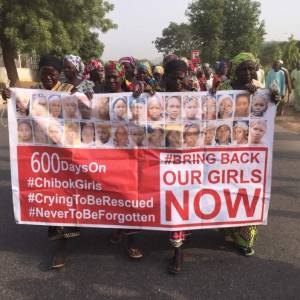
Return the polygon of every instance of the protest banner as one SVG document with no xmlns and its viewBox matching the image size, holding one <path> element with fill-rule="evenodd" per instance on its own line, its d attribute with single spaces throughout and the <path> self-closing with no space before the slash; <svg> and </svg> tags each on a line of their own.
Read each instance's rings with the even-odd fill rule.
<svg viewBox="0 0 300 300">
<path fill-rule="evenodd" d="M 205 92 L 169 93 L 158 93 L 153 96 L 144 94 L 135 100 L 130 93 L 110 94 L 95 94 L 90 102 L 84 94 L 74 94 L 28 89 L 12 89 L 13 95 L 8 108 L 12 187 L 15 218 L 17 223 L 25 224 L 120 228 L 136 228 L 158 230 L 169 230 L 228 227 L 256 224 L 266 224 L 270 200 L 274 123 L 276 108 L 270 103 L 268 91 L 261 89 L 252 96 L 243 91 L 222 91 L 212 96 Z"/>
</svg>

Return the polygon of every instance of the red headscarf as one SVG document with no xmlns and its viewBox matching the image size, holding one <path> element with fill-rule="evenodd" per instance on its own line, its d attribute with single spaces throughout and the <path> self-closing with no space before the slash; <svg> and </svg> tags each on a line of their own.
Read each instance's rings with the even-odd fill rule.
<svg viewBox="0 0 300 300">
<path fill-rule="evenodd" d="M 105 70 L 113 71 L 117 71 L 119 78 L 120 76 L 123 80 L 124 79 L 125 73 L 123 66 L 118 62 L 116 61 L 109 61 L 105 66 Z"/>
<path fill-rule="evenodd" d="M 93 59 L 91 60 L 85 65 L 85 69 L 83 75 L 84 78 L 86 79 L 90 79 L 90 72 L 96 69 L 103 69 L 104 66 L 103 65 L 101 61 L 97 59 Z"/>
</svg>

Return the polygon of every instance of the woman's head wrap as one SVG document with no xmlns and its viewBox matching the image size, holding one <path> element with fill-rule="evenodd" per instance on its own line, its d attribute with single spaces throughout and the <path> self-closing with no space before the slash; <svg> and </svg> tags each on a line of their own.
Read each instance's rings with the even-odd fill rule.
<svg viewBox="0 0 300 300">
<path fill-rule="evenodd" d="M 220 72 L 220 71 L 224 70 L 225 67 L 227 67 L 227 63 L 226 62 L 222 60 L 223 61 L 219 61 L 217 62 L 215 67 L 216 71 L 216 72 Z"/>
<path fill-rule="evenodd" d="M 145 99 L 140 97 L 141 98 L 137 98 L 131 97 L 129 101 L 129 106 L 131 107 L 136 104 L 141 104 L 145 105 L 146 103 Z"/>
<path fill-rule="evenodd" d="M 146 61 L 143 61 L 139 62 L 137 69 L 140 70 L 147 71 L 150 76 L 152 76 L 152 69 L 150 63 Z"/>
<path fill-rule="evenodd" d="M 40 69 L 45 66 L 50 66 L 54 68 L 60 73 L 63 67 L 61 59 L 59 59 L 52 55 L 48 54 L 41 57 L 39 63 L 39 69 Z"/>
<path fill-rule="evenodd" d="M 163 75 L 164 73 L 164 68 L 161 66 L 155 66 L 153 71 L 154 75 L 156 73 Z"/>
<path fill-rule="evenodd" d="M 72 55 L 67 55 L 64 57 L 64 61 L 65 60 L 73 64 L 78 72 L 80 78 L 81 77 L 82 77 L 84 70 L 84 65 L 81 58 L 78 56 L 73 55 L 71 54 Z"/>
<path fill-rule="evenodd" d="M 236 80 L 236 71 L 239 65 L 244 62 L 247 61 L 251 61 L 256 64 L 257 62 L 256 58 L 255 57 L 252 53 L 243 52 L 235 56 L 231 61 L 231 71 L 230 69 L 231 78 L 232 80 Z"/>
<path fill-rule="evenodd" d="M 125 74 L 123 66 L 118 62 L 116 61 L 109 61 L 105 66 L 105 70 L 108 71 L 115 71 L 117 72 L 119 77 L 123 79 L 124 79 Z"/>
<path fill-rule="evenodd" d="M 188 69 L 188 67 L 186 63 L 184 61 L 180 60 L 171 60 L 171 61 L 167 63 L 165 70 L 165 75 L 167 76 L 171 73 L 180 71 L 186 74 Z"/>
<path fill-rule="evenodd" d="M 168 63 L 173 60 L 178 60 L 178 56 L 174 54 L 168 54 L 170 55 L 166 55 L 163 60 L 163 67 L 165 68 Z"/>
<path fill-rule="evenodd" d="M 123 63 L 128 63 L 132 65 L 134 67 L 136 66 L 136 62 L 134 58 L 131 56 L 127 56 L 129 57 L 124 57 L 120 58 L 119 62 L 122 64 Z"/>
<path fill-rule="evenodd" d="M 114 109 L 116 104 L 118 103 L 116 102 L 122 101 L 127 107 L 127 98 L 125 97 L 119 97 L 115 99 L 113 103 L 113 109 Z"/>
<path fill-rule="evenodd" d="M 85 67 L 84 71 L 83 76 L 85 79 L 89 79 L 90 77 L 90 72 L 94 70 L 99 70 L 104 68 L 103 64 L 100 60 L 96 59 L 91 59 L 85 66 Z"/>
</svg>

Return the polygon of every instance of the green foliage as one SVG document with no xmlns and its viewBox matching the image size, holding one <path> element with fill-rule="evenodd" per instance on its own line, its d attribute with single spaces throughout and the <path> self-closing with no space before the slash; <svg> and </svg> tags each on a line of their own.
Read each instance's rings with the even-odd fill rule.
<svg viewBox="0 0 300 300">
<path fill-rule="evenodd" d="M 104 44 L 99 40 L 98 35 L 98 34 L 94 32 L 90 32 L 84 39 L 82 45 L 79 50 L 78 52 L 79 56 L 84 60 L 82 61 L 87 61 L 94 58 L 98 58 L 102 55 L 104 48 Z"/>
<path fill-rule="evenodd" d="M 265 34 L 265 27 L 264 22 L 260 22 L 260 4 L 258 1 L 240 0 L 226 0 L 224 8 L 224 24 L 223 37 L 224 43 L 221 52 L 221 58 L 230 59 L 242 51 L 251 52 L 254 54 L 258 54 L 259 47 L 263 41 L 263 38 Z"/>
<path fill-rule="evenodd" d="M 163 31 L 163 38 L 158 38 L 155 44 L 158 51 L 164 53 L 175 52 L 180 50 L 179 46 L 182 39 L 178 39 L 178 30 L 185 27 L 190 29 L 185 33 L 185 40 L 190 40 L 200 48 L 202 60 L 213 63 L 220 59 L 230 59 L 242 51 L 250 51 L 256 54 L 265 34 L 265 23 L 260 21 L 260 2 L 252 0 L 195 0 L 190 3 L 186 13 L 189 20 L 189 24 L 180 24 L 180 28 L 175 26 L 170 26 Z M 192 49 L 189 44 L 185 44 L 185 50 L 188 54 Z"/>
<path fill-rule="evenodd" d="M 189 19 L 190 24 L 193 34 L 196 38 L 201 44 L 201 57 L 203 61 L 209 61 L 214 62 L 220 58 L 221 51 L 224 43 L 223 35 L 224 27 L 224 10 L 225 0 L 200 0 L 194 1 L 189 5 L 186 13 Z"/>
<path fill-rule="evenodd" d="M 67 53 L 81 53 L 86 59 L 90 55 L 101 55 L 103 50 L 103 45 L 97 41 L 98 35 L 95 31 L 91 32 L 92 29 L 97 29 L 104 32 L 117 26 L 104 16 L 113 9 L 113 6 L 107 2 L 102 0 L 61 0 L 57 1 L 53 0 L 0 0 L 0 40 L 8 41 L 13 48 L 20 51 L 27 52 L 35 51 L 39 54 L 43 54 L 49 52 L 53 52 L 61 55 Z"/>
<path fill-rule="evenodd" d="M 229 60 L 241 51 L 249 51 L 254 53 L 258 53 L 258 48 L 262 41 L 265 33 L 264 27 L 264 23 L 259 21 L 260 13 L 260 2 L 251 0 L 198 0 L 191 3 L 188 8 L 187 14 L 194 33 L 198 38 L 203 40 L 203 60 L 213 63 L 220 58 Z"/>
<path fill-rule="evenodd" d="M 300 57 L 300 53 L 297 40 L 295 40 L 293 35 L 291 36 L 290 36 L 288 41 L 284 47 L 283 52 L 283 57 L 284 65 L 288 70 L 292 71 L 295 67 L 296 63 L 299 59 Z"/>
<path fill-rule="evenodd" d="M 258 54 L 259 60 L 260 58 L 260 63 L 264 66 L 268 66 L 272 65 L 275 60 L 281 59 L 282 55 L 282 43 L 274 41 L 270 42 L 264 42 L 260 47 Z"/>
<path fill-rule="evenodd" d="M 168 54 L 173 53 L 179 56 L 190 57 L 191 55 L 191 50 L 195 49 L 199 49 L 199 42 L 194 38 L 192 34 L 190 25 L 183 23 L 179 24 L 171 22 L 169 26 L 162 31 L 162 37 L 159 37 L 153 42 L 160 53 Z"/>
<path fill-rule="evenodd" d="M 285 42 L 281 42 L 275 41 L 262 43 L 261 47 L 260 47 L 258 55 L 260 59 L 261 64 L 264 66 L 268 66 L 272 65 L 275 60 L 283 60 L 284 64 L 284 67 L 291 71 L 295 68 L 295 65 L 298 59 L 300 59 L 300 42 L 296 40 L 292 36 Z"/>
</svg>

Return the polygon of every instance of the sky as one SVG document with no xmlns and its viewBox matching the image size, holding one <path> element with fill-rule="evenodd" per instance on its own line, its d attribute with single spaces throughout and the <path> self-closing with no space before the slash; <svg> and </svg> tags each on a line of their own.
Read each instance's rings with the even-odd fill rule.
<svg viewBox="0 0 300 300">
<path fill-rule="evenodd" d="M 191 0 L 108 0 L 115 5 L 114 10 L 107 15 L 118 25 L 118 29 L 112 30 L 105 34 L 101 33 L 100 38 L 105 45 L 105 49 L 102 58 L 105 60 L 116 60 L 123 56 L 133 56 L 140 59 L 145 58 L 152 60 L 158 59 L 159 55 L 153 43 L 156 38 L 161 36 L 163 29 L 169 25 L 172 21 L 177 23 L 186 22 L 185 12 Z M 300 41 L 300 17 L 299 19 L 300 4 L 300 0 L 284 0 L 284 2 L 277 0 L 260 0 L 262 13 L 260 18 L 265 21 L 267 34 L 265 40 L 286 40 L 292 34 Z"/>
</svg>

